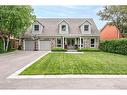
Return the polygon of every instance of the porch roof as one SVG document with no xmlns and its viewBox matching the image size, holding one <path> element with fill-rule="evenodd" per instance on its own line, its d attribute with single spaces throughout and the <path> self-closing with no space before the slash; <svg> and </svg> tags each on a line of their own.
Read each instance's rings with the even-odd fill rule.
<svg viewBox="0 0 127 95">
<path fill-rule="evenodd" d="M 49 37 L 54 38 L 55 37 L 59 37 L 72 38 L 85 37 L 99 37 L 99 35 L 97 34 L 92 35 L 94 34 L 58 34 L 56 35 L 37 35 L 35 36 L 42 37 Z M 25 36 L 24 38 L 31 38 L 32 36 L 33 35 L 29 36 Z"/>
<path fill-rule="evenodd" d="M 41 36 L 43 35 L 37 35 L 40 37 L 62 37 L 69 38 L 82 37 L 95 37 L 93 36 L 97 37 L 95 36 L 99 37 L 99 35 L 95 34 L 96 35 L 91 34 L 93 35 L 89 34 L 60 34 L 62 35 L 59 34 L 57 35 L 52 36 L 54 35 L 45 35 Z"/>
</svg>

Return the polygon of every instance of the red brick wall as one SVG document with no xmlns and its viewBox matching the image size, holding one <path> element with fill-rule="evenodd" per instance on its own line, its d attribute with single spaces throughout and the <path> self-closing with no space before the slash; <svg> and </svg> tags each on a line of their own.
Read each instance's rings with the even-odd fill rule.
<svg viewBox="0 0 127 95">
<path fill-rule="evenodd" d="M 104 28 L 104 30 L 103 28 L 100 34 L 100 39 L 103 40 L 108 40 L 115 39 L 122 38 L 122 34 L 120 32 L 116 27 L 117 26 L 110 25 L 106 25 Z M 119 35 L 119 36 L 118 37 L 118 35 Z"/>
</svg>

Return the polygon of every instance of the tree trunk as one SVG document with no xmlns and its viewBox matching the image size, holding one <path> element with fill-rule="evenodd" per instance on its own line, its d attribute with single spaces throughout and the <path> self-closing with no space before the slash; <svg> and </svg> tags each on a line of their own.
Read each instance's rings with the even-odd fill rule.
<svg viewBox="0 0 127 95">
<path fill-rule="evenodd" d="M 8 48 L 10 39 L 8 37 L 7 40 L 5 51 L 8 51 Z"/>
<path fill-rule="evenodd" d="M 6 44 L 5 39 L 6 38 L 2 37 L 3 43 L 3 48 L 4 52 L 6 47 L 5 46 Z"/>
</svg>

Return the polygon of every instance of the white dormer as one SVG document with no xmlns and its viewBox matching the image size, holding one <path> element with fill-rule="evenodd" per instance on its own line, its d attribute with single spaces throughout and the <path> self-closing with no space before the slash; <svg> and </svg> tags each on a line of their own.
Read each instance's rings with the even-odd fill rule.
<svg viewBox="0 0 127 95">
<path fill-rule="evenodd" d="M 36 21 L 35 21 L 32 26 L 32 34 L 36 34 L 35 35 L 37 34 L 41 34 L 43 31 L 44 27 L 40 22 Z"/>
<path fill-rule="evenodd" d="M 59 35 L 60 34 L 69 34 L 69 25 L 64 19 L 63 21 L 59 23 L 58 28 Z"/>
<path fill-rule="evenodd" d="M 86 20 L 87 21 L 83 22 L 80 26 L 80 29 L 82 34 L 91 34 L 91 23 Z"/>
</svg>

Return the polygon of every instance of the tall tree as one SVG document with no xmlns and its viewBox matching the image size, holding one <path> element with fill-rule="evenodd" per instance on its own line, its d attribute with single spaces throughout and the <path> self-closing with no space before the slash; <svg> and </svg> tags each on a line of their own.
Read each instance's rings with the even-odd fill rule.
<svg viewBox="0 0 127 95">
<path fill-rule="evenodd" d="M 0 6 L 0 33 L 2 40 L 3 38 L 4 46 L 4 50 L 6 51 L 8 50 L 8 46 L 10 39 L 11 36 L 16 37 L 20 36 L 34 21 L 35 20 L 35 16 L 33 10 L 31 6 L 16 6 L 13 5 L 9 6 Z"/>
<path fill-rule="evenodd" d="M 100 19 L 103 20 L 109 21 L 109 23 L 114 25 L 118 27 L 117 28 L 122 32 L 120 33 L 124 33 L 127 32 L 126 28 L 127 30 L 127 5 L 112 5 L 110 6 L 104 6 L 102 10 L 101 10 L 96 14 L 98 15 L 102 18 Z"/>
</svg>

